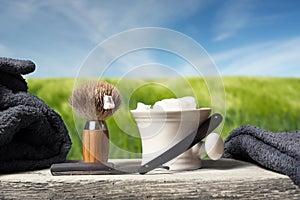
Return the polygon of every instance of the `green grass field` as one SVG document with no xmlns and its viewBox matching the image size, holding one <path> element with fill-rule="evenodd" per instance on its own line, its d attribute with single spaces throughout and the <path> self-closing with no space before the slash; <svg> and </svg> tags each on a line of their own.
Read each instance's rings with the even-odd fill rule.
<svg viewBox="0 0 300 200">
<path fill-rule="evenodd" d="M 221 134 L 223 138 L 227 137 L 231 130 L 239 126 L 248 124 L 258 126 L 262 128 L 274 131 L 287 131 L 300 129 L 300 79 L 288 78 L 263 78 L 241 77 L 225 77 L 223 79 L 226 95 L 226 116 L 223 130 Z M 69 159 L 81 159 L 81 149 L 80 134 L 78 134 L 76 129 L 72 110 L 68 103 L 68 99 L 74 87 L 74 79 L 28 79 L 29 92 L 37 96 L 45 101 L 50 106 L 61 115 L 69 131 L 73 144 L 72 148 L 68 156 Z M 173 97 L 180 97 L 190 95 L 190 91 L 175 80 L 159 80 L 164 84 L 147 84 L 141 88 L 135 89 L 136 85 L 143 84 L 143 80 L 133 79 L 122 82 L 118 87 L 124 99 L 122 99 L 130 109 L 134 109 L 137 102 L 143 102 L 147 104 L 152 104 L 158 100 Z M 141 150 L 141 144 L 136 127 L 129 124 L 134 123 L 127 110 L 121 109 L 115 118 L 110 118 L 107 122 L 110 133 L 110 138 L 113 143 L 125 151 L 115 149 L 110 152 L 110 157 L 117 158 L 122 158 L 135 157 L 135 154 L 126 154 L 126 151 L 139 153 Z M 199 78 L 188 78 L 188 82 L 194 91 L 200 107 L 206 107 L 210 105 L 210 97 L 204 81 Z M 117 79 L 107 79 L 108 82 L 117 83 Z M 176 88 L 176 95 L 167 87 Z M 84 121 L 76 117 L 75 118 L 84 124 Z"/>
</svg>

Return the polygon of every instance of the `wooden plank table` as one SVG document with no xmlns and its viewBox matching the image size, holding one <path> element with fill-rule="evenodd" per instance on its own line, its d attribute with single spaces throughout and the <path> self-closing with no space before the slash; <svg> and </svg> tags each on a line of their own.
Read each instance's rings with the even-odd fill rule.
<svg viewBox="0 0 300 200">
<path fill-rule="evenodd" d="M 120 175 L 96 175 L 62 176 L 52 176 L 49 169 L 36 171 L 4 175 L 0 175 L 0 199 L 106 199 L 300 199 L 300 189 L 286 176 L 270 171 L 261 168 L 253 164 L 227 159 L 216 161 L 204 160 L 202 169 L 192 171 L 176 172 L 163 171 L 150 173 L 145 175 L 134 174 Z"/>
</svg>

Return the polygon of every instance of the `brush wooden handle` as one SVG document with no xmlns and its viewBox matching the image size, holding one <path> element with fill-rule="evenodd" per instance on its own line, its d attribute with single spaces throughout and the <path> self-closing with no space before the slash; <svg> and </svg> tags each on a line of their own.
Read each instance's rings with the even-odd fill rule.
<svg viewBox="0 0 300 200">
<path fill-rule="evenodd" d="M 90 143 L 89 130 L 85 130 L 83 131 L 82 140 L 82 145 L 83 161 L 86 162 L 90 162 L 90 154 L 89 156 Z"/>
<path fill-rule="evenodd" d="M 83 132 L 82 139 L 83 162 L 107 162 L 108 158 L 109 150 L 109 136 L 107 128 L 106 130 L 106 125 L 104 126 L 96 126 L 90 130 L 85 129 Z"/>
<path fill-rule="evenodd" d="M 90 162 L 107 162 L 108 159 L 109 147 L 108 131 L 91 130 L 93 131 L 89 131 L 90 141 Z"/>
</svg>

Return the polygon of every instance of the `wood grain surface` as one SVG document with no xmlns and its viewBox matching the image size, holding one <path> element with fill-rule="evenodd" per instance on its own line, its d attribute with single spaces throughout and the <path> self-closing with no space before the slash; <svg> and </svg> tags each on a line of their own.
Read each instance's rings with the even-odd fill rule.
<svg viewBox="0 0 300 200">
<path fill-rule="evenodd" d="M 203 161 L 203 168 L 198 170 L 181 172 L 158 171 L 143 175 L 134 174 L 124 175 L 94 175 L 72 176 L 51 176 L 49 169 L 37 171 L 5 175 L 0 175 L 0 199 L 300 199 L 300 189 L 286 176 L 270 171 L 263 169 L 252 164 L 226 159 L 215 161 L 207 160 Z M 112 162 L 118 162 L 122 166 L 122 161 L 120 162 L 115 160 Z"/>
</svg>

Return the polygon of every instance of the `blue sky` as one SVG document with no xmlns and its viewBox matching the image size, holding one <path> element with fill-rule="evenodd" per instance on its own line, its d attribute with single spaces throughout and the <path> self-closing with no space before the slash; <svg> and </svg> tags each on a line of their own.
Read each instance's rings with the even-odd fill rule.
<svg viewBox="0 0 300 200">
<path fill-rule="evenodd" d="M 134 28 L 149 27 L 162 27 L 178 31 L 192 38 L 204 47 L 215 63 L 220 73 L 225 76 L 232 75 L 275 76 L 300 77 L 300 1 L 294 0 L 231 0 L 227 1 L 219 0 L 187 0 L 183 1 L 159 0 L 112 0 L 108 1 L 94 0 L 81 1 L 77 0 L 0 0 L 0 56 L 34 60 L 38 68 L 30 77 L 75 77 L 81 64 L 92 49 L 97 45 L 114 34 Z M 153 56 L 145 54 L 159 63 L 163 56 Z M 174 66 L 179 72 L 185 67 Z M 138 55 L 133 59 L 143 59 L 143 56 Z"/>
</svg>

